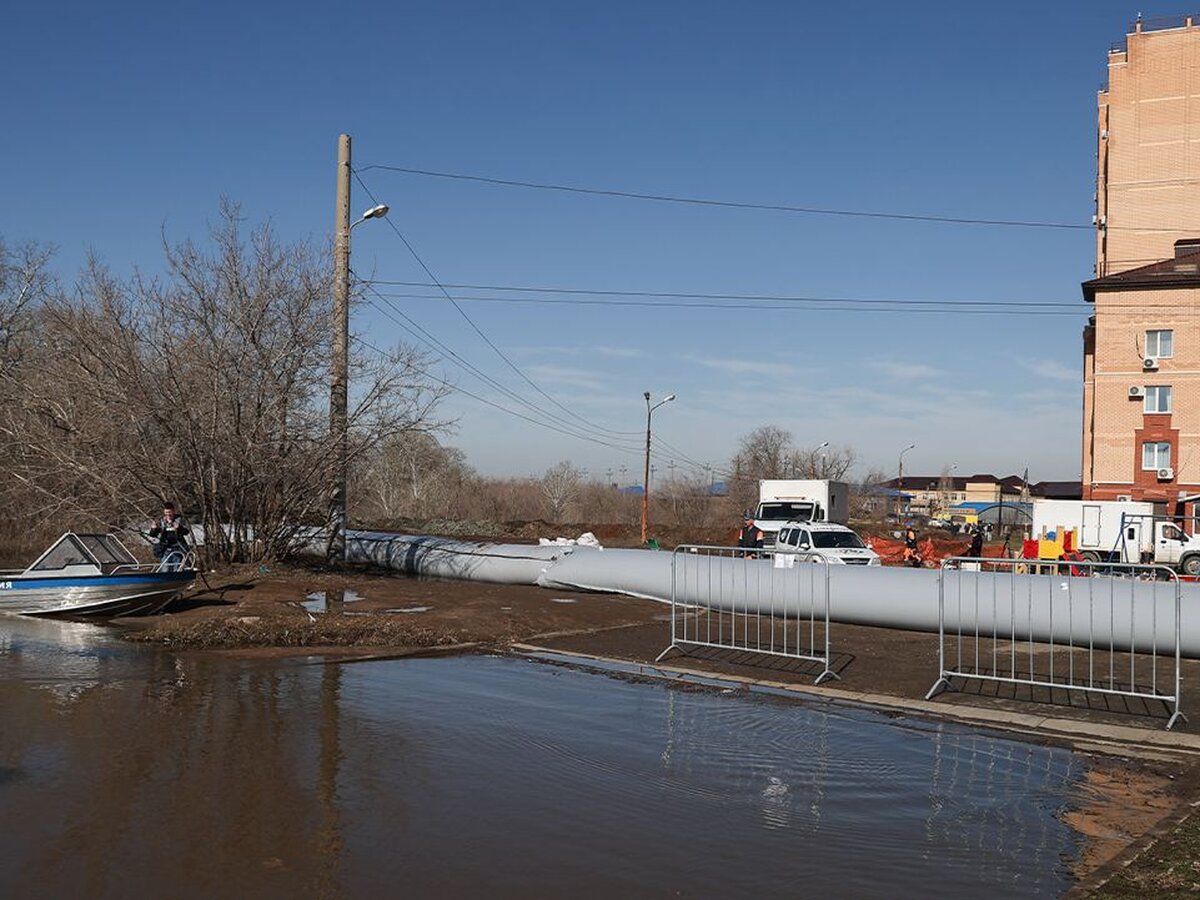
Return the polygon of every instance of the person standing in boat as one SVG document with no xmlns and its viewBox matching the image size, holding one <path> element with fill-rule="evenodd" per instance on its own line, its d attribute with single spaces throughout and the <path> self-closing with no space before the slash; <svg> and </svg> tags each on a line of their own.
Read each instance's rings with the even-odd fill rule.
<svg viewBox="0 0 1200 900">
<path fill-rule="evenodd" d="M 190 532 L 189 527 L 172 502 L 164 502 L 162 517 L 151 523 L 149 534 L 153 541 L 153 552 L 156 560 L 178 567 L 182 562 L 188 551 L 187 536 Z"/>
</svg>

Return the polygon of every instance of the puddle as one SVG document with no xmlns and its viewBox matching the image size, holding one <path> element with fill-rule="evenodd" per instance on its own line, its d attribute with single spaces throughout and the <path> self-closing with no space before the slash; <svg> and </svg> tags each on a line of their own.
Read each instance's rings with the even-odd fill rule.
<svg viewBox="0 0 1200 900">
<path fill-rule="evenodd" d="M 432 610 L 432 606 L 423 605 L 400 608 L 388 608 L 383 611 L 387 613 L 423 613 Z"/>
<path fill-rule="evenodd" d="M 371 896 L 402 883 L 413 896 L 795 897 L 1058 896 L 1070 887 L 1083 838 L 1060 818 L 1083 797 L 1091 764 L 1085 756 L 972 728 L 882 715 L 869 710 L 639 682 L 506 657 L 463 657 L 313 666 L 252 662 L 134 647 L 100 637 L 77 649 L 36 622 L 23 633 L 0 634 L 0 702 L 23 726 L 0 729 L 0 795 L 13 827 L 5 828 L 0 883 L 36 885 L 39 896 L 220 896 L 235 882 L 241 896 Z M 44 686 L 64 680 L 79 689 L 47 703 Z M 124 765 L 96 748 L 122 746 Z M 113 824 L 143 840 L 115 840 Z"/>
<path fill-rule="evenodd" d="M 573 604 L 577 602 L 574 598 L 551 598 L 551 602 L 555 603 L 568 604 Z"/>
<path fill-rule="evenodd" d="M 306 599 L 299 604 L 302 608 L 311 613 L 328 613 L 328 600 L 326 591 L 315 591 L 306 595 Z M 352 603 L 364 599 L 362 595 L 350 589 L 342 591 L 342 603 Z"/>
</svg>

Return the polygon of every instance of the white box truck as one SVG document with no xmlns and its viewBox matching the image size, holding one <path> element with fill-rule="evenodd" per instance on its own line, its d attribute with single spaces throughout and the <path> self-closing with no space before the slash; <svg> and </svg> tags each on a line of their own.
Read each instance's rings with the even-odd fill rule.
<svg viewBox="0 0 1200 900">
<path fill-rule="evenodd" d="M 827 522 L 845 525 L 849 517 L 849 487 L 846 483 L 821 479 L 776 479 L 760 481 L 760 496 L 754 522 L 764 534 L 764 546 L 772 546 L 780 529 L 789 522 Z"/>
<path fill-rule="evenodd" d="M 1078 537 L 1078 549 L 1086 559 L 1096 561 L 1112 560 L 1138 564 L 1143 550 L 1152 551 L 1153 563 L 1170 566 L 1187 575 L 1200 575 L 1200 537 L 1190 537 L 1172 521 L 1155 517 L 1153 503 L 1135 501 L 1061 500 L 1033 500 L 1032 536 L 1037 539 L 1044 531 L 1075 530 Z"/>
</svg>

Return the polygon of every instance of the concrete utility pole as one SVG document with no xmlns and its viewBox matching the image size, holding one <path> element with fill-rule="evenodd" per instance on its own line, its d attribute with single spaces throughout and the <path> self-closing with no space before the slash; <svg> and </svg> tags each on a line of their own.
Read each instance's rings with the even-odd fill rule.
<svg viewBox="0 0 1200 900">
<path fill-rule="evenodd" d="M 348 428 L 350 249 L 352 229 L 366 220 L 385 217 L 390 208 L 382 202 L 367 210 L 354 223 L 350 222 L 351 160 L 351 137 L 341 133 L 338 140 L 338 155 L 336 188 L 331 373 L 330 418 L 330 434 L 335 446 L 334 473 L 330 494 L 330 533 L 326 557 L 331 561 L 344 562 L 346 557 L 345 534 L 347 520 Z"/>
<path fill-rule="evenodd" d="M 651 419 L 653 411 L 659 407 L 675 399 L 675 395 L 671 394 L 652 406 L 651 401 L 651 395 L 648 391 L 643 393 L 647 408 L 646 444 L 645 453 L 645 461 L 641 518 L 641 541 L 644 545 L 648 538 L 648 517 L 649 507 L 651 440 Z"/>
<path fill-rule="evenodd" d="M 327 554 L 330 561 L 345 562 L 345 534 L 347 515 L 348 411 L 349 275 L 350 234 L 351 138 L 347 133 L 338 137 L 338 154 L 336 182 L 333 306 L 331 367 L 330 432 L 335 447 L 334 474 L 330 495 L 330 533 Z"/>
</svg>

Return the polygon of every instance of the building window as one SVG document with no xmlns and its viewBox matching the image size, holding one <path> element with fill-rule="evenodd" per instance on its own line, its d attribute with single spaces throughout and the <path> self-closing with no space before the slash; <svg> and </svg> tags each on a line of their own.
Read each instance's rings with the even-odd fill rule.
<svg viewBox="0 0 1200 900">
<path fill-rule="evenodd" d="M 1173 356 L 1173 330 L 1148 330 L 1146 334 L 1146 356 L 1156 358 L 1169 358 Z"/>
<path fill-rule="evenodd" d="M 1142 446 L 1143 452 L 1142 469 L 1148 471 L 1169 468 L 1171 464 L 1171 446 L 1169 442 L 1145 442 Z"/>
<path fill-rule="evenodd" d="M 1144 413 L 1171 413 L 1172 391 L 1171 386 L 1163 386 L 1147 386 L 1144 407 Z"/>
</svg>

